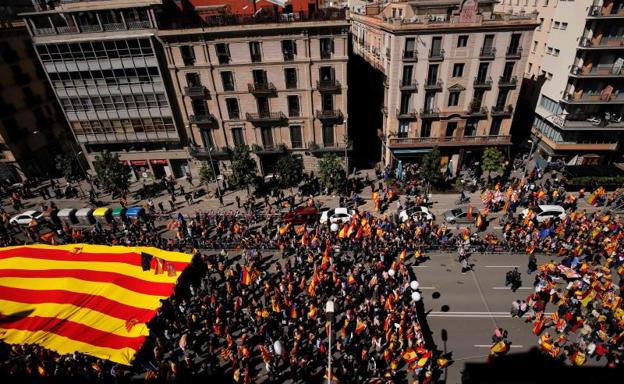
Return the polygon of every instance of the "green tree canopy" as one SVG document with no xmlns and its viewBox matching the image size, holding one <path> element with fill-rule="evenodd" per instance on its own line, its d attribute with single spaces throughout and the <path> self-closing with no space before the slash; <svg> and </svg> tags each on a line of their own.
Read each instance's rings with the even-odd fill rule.
<svg viewBox="0 0 624 384">
<path fill-rule="evenodd" d="M 287 188 L 296 186 L 302 179 L 303 173 L 303 162 L 301 157 L 296 157 L 289 153 L 286 153 L 277 161 L 275 169 L 276 172 L 279 177 L 279 183 L 282 188 Z"/>
<path fill-rule="evenodd" d="M 341 189 L 344 185 L 346 181 L 346 177 L 343 165 L 340 159 L 333 153 L 328 153 L 319 161 L 319 178 L 324 187 L 331 189 Z"/>
<path fill-rule="evenodd" d="M 436 184 L 440 182 L 442 178 L 441 165 L 441 155 L 439 150 L 437 146 L 434 146 L 431 152 L 427 153 L 423 156 L 422 161 L 421 172 L 422 176 L 429 185 Z"/>
<path fill-rule="evenodd" d="M 199 173 L 200 183 L 207 185 L 213 180 L 214 180 L 216 176 L 214 175 L 213 170 L 209 165 L 208 162 L 202 162 L 202 164 L 199 170 Z"/>
<path fill-rule="evenodd" d="M 231 164 L 232 168 L 232 174 L 229 180 L 231 185 L 236 188 L 245 188 L 252 184 L 255 178 L 256 172 L 256 164 L 250 155 L 248 148 L 243 146 L 238 146 L 233 150 Z"/>
<path fill-rule="evenodd" d="M 106 151 L 102 151 L 99 155 L 96 155 L 94 165 L 97 176 L 104 190 L 108 192 L 122 192 L 128 190 L 129 182 L 130 170 L 128 166 L 121 163 L 118 154 Z"/>
<path fill-rule="evenodd" d="M 71 182 L 76 181 L 81 179 L 85 176 L 82 171 L 75 156 L 71 154 L 64 154 L 55 156 L 55 161 L 56 169 L 62 174 L 66 181 Z"/>
<path fill-rule="evenodd" d="M 484 149 L 481 162 L 481 168 L 483 172 L 488 172 L 488 178 L 490 173 L 491 172 L 496 172 L 500 174 L 504 171 L 504 166 L 505 158 L 502 152 L 498 148 L 494 147 L 488 147 Z"/>
</svg>

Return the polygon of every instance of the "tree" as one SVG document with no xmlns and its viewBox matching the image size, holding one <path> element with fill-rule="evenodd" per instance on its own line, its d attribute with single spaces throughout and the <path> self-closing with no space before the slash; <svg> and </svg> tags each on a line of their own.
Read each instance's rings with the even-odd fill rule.
<svg viewBox="0 0 624 384">
<path fill-rule="evenodd" d="M 256 171 L 256 164 L 250 156 L 248 148 L 243 146 L 237 146 L 232 153 L 231 165 L 232 169 L 232 174 L 229 180 L 231 185 L 236 188 L 242 188 L 247 187 L 254 182 Z"/>
<path fill-rule="evenodd" d="M 346 177 L 343 166 L 339 158 L 334 153 L 328 153 L 319 161 L 319 177 L 321 182 L 326 188 L 333 189 L 341 189 L 344 185 L 346 181 Z"/>
<path fill-rule="evenodd" d="M 104 190 L 110 193 L 127 191 L 129 184 L 130 170 L 128 166 L 120 161 L 118 154 L 106 151 L 102 151 L 101 154 L 96 156 L 95 159 L 94 165 L 97 176 Z"/>
<path fill-rule="evenodd" d="M 432 184 L 436 184 L 440 182 L 442 178 L 441 165 L 441 155 L 439 150 L 437 146 L 434 146 L 431 152 L 427 153 L 423 156 L 421 169 L 421 173 L 428 187 L 427 190 Z"/>
<path fill-rule="evenodd" d="M 278 159 L 275 169 L 277 174 L 279 177 L 279 183 L 282 188 L 288 188 L 296 186 L 301 181 L 303 174 L 303 162 L 301 157 L 296 157 L 289 153 L 287 153 Z"/>
<path fill-rule="evenodd" d="M 216 176 L 214 175 L 212 167 L 208 166 L 208 162 L 203 162 L 201 168 L 200 166 L 199 173 L 200 183 L 207 185 L 213 180 L 214 180 Z"/>
<path fill-rule="evenodd" d="M 489 147 L 484 149 L 481 162 L 481 168 L 483 172 L 488 172 L 488 180 L 490 176 L 490 172 L 502 173 L 504 169 L 504 165 L 505 159 L 503 154 L 498 148 L 494 147 Z"/>
<path fill-rule="evenodd" d="M 75 156 L 68 154 L 62 154 L 55 157 L 56 168 L 63 176 L 67 182 L 71 182 L 76 181 L 81 179 L 85 176 L 82 171 Z"/>
</svg>

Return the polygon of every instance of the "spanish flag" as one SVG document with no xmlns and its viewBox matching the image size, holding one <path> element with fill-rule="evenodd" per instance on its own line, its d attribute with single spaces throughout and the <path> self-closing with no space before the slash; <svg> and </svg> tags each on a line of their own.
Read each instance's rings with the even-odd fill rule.
<svg viewBox="0 0 624 384">
<path fill-rule="evenodd" d="M 314 305 L 310 304 L 308 314 L 308 318 L 312 320 L 314 320 L 315 319 L 318 312 L 317 308 Z"/>
<path fill-rule="evenodd" d="M 289 315 L 291 319 L 297 319 L 298 317 L 297 305 L 294 302 L 291 306 L 290 313 Z"/>
<path fill-rule="evenodd" d="M 351 274 L 350 274 L 347 279 L 347 281 L 350 285 L 354 285 L 358 283 L 357 282 L 353 275 Z"/>
<path fill-rule="evenodd" d="M 329 257 L 325 252 L 322 257 L 321 264 L 321 268 L 322 270 L 326 270 L 328 269 L 330 264 L 330 259 Z"/>
<path fill-rule="evenodd" d="M 406 249 L 402 249 L 404 250 L 400 253 L 399 258 L 401 262 L 405 261 L 406 257 L 407 257 L 407 253 Z"/>
<path fill-rule="evenodd" d="M 473 216 L 473 209 L 471 205 L 469 205 L 467 209 L 467 220 L 470 221 L 472 220 Z"/>
<path fill-rule="evenodd" d="M 236 222 L 233 226 L 233 233 L 235 234 L 239 234 L 241 232 L 241 228 L 239 224 L 237 223 Z"/>
<path fill-rule="evenodd" d="M 367 326 L 366 322 L 362 321 L 363 320 L 358 319 L 356 323 L 355 334 L 358 335 L 365 330 L 366 330 Z"/>
<path fill-rule="evenodd" d="M 242 285 L 251 285 L 253 281 L 252 278 L 252 272 L 250 268 L 246 266 L 244 266 L 241 272 L 241 278 L 240 280 Z"/>
<path fill-rule="evenodd" d="M 286 224 L 286 225 L 279 228 L 279 234 L 280 236 L 284 236 L 288 231 L 290 228 L 290 223 Z"/>
<path fill-rule="evenodd" d="M 77 352 L 120 364 L 129 365 L 149 334 L 147 324 L 154 316 L 164 300 L 170 296 L 178 278 L 162 273 L 156 275 L 148 272 L 157 259 L 171 263 L 180 271 L 184 270 L 191 261 L 191 255 L 146 247 L 131 247 L 82 244 L 61 245 L 63 246 L 35 245 L 0 248 L 0 307 L 3 315 L 12 314 L 22 314 L 18 317 L 5 317 L 0 324 L 0 339 L 9 344 L 36 344 L 62 355 Z M 149 263 L 144 271 L 142 254 L 150 254 Z"/>
<path fill-rule="evenodd" d="M 301 235 L 306 231 L 306 227 L 305 225 L 302 225 L 295 227 L 295 231 L 297 235 Z"/>
<path fill-rule="evenodd" d="M 347 238 L 348 236 L 349 228 L 350 228 L 349 224 L 345 224 L 341 229 L 339 232 L 338 236 L 340 239 Z"/>
<path fill-rule="evenodd" d="M 404 352 L 403 357 L 407 364 L 410 364 L 418 360 L 418 355 L 411 347 Z"/>
</svg>

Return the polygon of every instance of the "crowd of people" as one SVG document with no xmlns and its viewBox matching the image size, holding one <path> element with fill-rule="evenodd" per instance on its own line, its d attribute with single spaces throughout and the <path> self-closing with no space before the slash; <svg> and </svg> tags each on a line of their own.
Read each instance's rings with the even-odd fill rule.
<svg viewBox="0 0 624 384">
<path fill-rule="evenodd" d="M 482 191 L 483 208 L 477 211 L 486 221 L 490 211 L 505 210 L 502 237 L 424 220 L 400 220 L 391 203 L 397 202 L 397 211 L 427 202 L 427 195 L 400 196 L 393 184 L 385 182 L 373 190 L 377 197 L 374 210 L 358 212 L 350 222 L 337 227 L 317 222 L 299 225 L 283 222 L 282 215 L 272 213 L 283 206 L 294 207 L 296 200 L 285 196 L 257 201 L 250 196 L 238 212 L 198 212 L 192 216 L 177 215 L 168 222 L 164 231 L 173 231 L 176 236 L 163 236 L 154 205 L 147 202 L 145 219 L 79 229 L 63 226 L 56 227 L 52 241 L 123 245 L 146 245 L 196 254 L 191 265 L 184 271 L 173 294 L 150 323 L 150 334 L 131 368 L 77 354 L 62 357 L 33 345 L 23 346 L 0 345 L 0 372 L 26 379 L 45 376 L 113 381 L 144 379 L 148 381 L 214 377 L 241 383 L 290 380 L 315 381 L 326 377 L 331 334 L 331 376 L 341 382 L 361 382 L 371 379 L 399 381 L 409 377 L 421 383 L 435 382 L 452 358 L 438 349 L 429 331 L 417 277 L 411 266 L 423 262 L 431 249 L 458 249 L 467 256 L 471 250 L 484 250 L 501 245 L 529 255 L 529 271 L 535 271 L 534 253 L 541 252 L 559 259 L 539 268 L 535 281 L 536 291 L 523 303 L 517 303 L 517 316 L 530 315 L 543 348 L 550 345 L 549 355 L 567 356 L 577 365 L 583 353 L 586 358 L 604 356 L 609 365 L 621 365 L 621 336 L 624 330 L 621 290 L 617 290 L 611 275 L 624 273 L 623 231 L 619 216 L 575 211 L 575 197 L 556 182 L 540 182 L 531 176 L 527 181 L 512 179 Z M 532 214 L 521 217 L 513 214 L 517 209 L 547 203 L 568 204 L 568 217 L 538 222 Z M 3 246 L 19 242 L 5 212 L 0 227 Z M 329 325 L 324 307 L 330 299 L 335 305 L 335 316 Z M 318 205 L 313 197 L 300 196 L 298 204 Z M 36 229 L 24 228 L 31 241 L 38 241 Z M 548 303 L 558 306 L 552 315 L 546 313 Z M 610 199 L 617 202 L 623 194 L 621 190 Z M 413 182 L 405 191 L 418 191 Z M 496 341 L 503 348 L 506 336 Z M 562 280 L 570 282 L 561 288 Z"/>
</svg>

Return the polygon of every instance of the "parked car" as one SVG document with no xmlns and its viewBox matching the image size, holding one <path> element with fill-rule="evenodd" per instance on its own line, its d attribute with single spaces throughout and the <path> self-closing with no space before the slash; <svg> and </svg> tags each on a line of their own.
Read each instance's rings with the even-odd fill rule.
<svg viewBox="0 0 624 384">
<path fill-rule="evenodd" d="M 297 224 L 298 225 L 303 224 L 312 223 L 318 220 L 319 214 L 318 210 L 313 207 L 300 207 L 292 211 L 287 212 L 283 217 L 283 221 L 287 223 Z"/>
<path fill-rule="evenodd" d="M 341 207 L 331 209 L 322 212 L 320 219 L 320 223 L 324 224 L 328 222 L 331 223 L 345 223 L 350 222 L 353 216 L 356 213 L 355 210 Z"/>
<path fill-rule="evenodd" d="M 558 218 L 562 220 L 566 217 L 565 209 L 558 205 L 540 205 L 536 207 L 531 207 L 530 209 L 535 215 L 536 220 L 540 223 L 552 218 Z M 520 215 L 522 219 L 528 214 L 529 208 L 522 210 Z"/>
<path fill-rule="evenodd" d="M 10 223 L 14 225 L 29 225 L 32 221 L 34 219 L 40 222 L 43 217 L 43 213 L 39 211 L 35 210 L 29 210 L 14 216 L 10 219 Z"/>
<path fill-rule="evenodd" d="M 411 217 L 415 221 L 431 221 L 435 219 L 435 217 L 430 211 L 427 207 L 421 206 L 416 206 L 408 209 L 409 210 L 404 210 L 399 213 L 399 218 L 401 222 L 405 222 Z"/>
<path fill-rule="evenodd" d="M 473 215 L 469 220 L 468 215 L 468 207 L 461 207 L 453 209 L 444 212 L 444 218 L 446 222 L 451 224 L 460 223 L 471 223 L 475 221 L 477 212 L 473 208 Z"/>
</svg>

